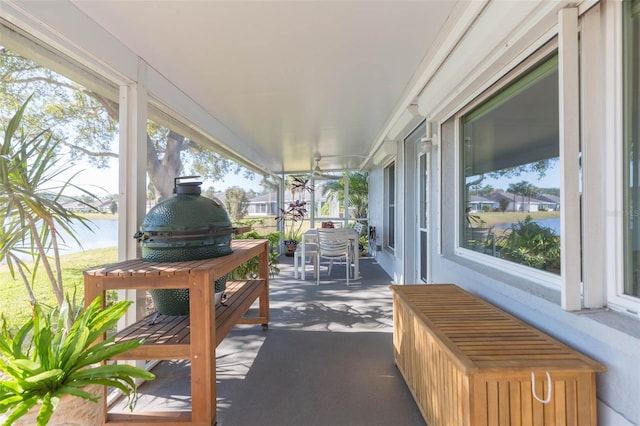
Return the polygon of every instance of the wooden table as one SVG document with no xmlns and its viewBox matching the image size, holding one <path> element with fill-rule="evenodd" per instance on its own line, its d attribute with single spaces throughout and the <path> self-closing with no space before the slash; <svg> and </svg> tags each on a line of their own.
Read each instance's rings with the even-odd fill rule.
<svg viewBox="0 0 640 426">
<path fill-rule="evenodd" d="M 595 373 L 605 371 L 604 366 L 502 310 L 452 284 L 435 285 L 392 285 L 394 313 L 394 358 L 426 421 L 430 426 L 445 425 L 567 425 L 584 426 L 597 424 Z"/>
<path fill-rule="evenodd" d="M 164 288 L 168 289 L 189 288 L 190 316 L 162 317 L 154 324 L 150 324 L 150 316 L 118 332 L 116 340 L 145 338 L 145 343 L 136 349 L 121 355 L 117 359 L 136 360 L 155 360 L 188 359 L 191 364 L 191 390 L 192 408 L 191 412 L 108 413 L 106 423 L 115 425 L 124 424 L 204 425 L 209 426 L 216 423 L 216 363 L 215 348 L 237 323 L 250 324 L 261 324 L 266 330 L 269 321 L 268 240 L 232 240 L 232 254 L 217 258 L 194 261 L 155 263 L 136 259 L 85 272 L 85 304 L 89 304 L 95 297 L 111 289 L 136 289 L 140 290 Z M 227 282 L 227 306 L 215 305 L 214 281 L 256 256 L 259 260 L 259 276 L 257 280 Z M 245 317 L 246 312 L 259 298 L 259 316 Z"/>
</svg>

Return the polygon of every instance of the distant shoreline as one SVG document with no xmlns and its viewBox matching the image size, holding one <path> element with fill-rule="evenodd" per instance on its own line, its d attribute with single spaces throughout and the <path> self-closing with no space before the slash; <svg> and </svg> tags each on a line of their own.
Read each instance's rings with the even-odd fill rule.
<svg viewBox="0 0 640 426">
<path fill-rule="evenodd" d="M 118 214 L 104 213 L 77 213 L 79 214 L 77 215 L 90 220 L 117 220 L 118 218 Z"/>
</svg>

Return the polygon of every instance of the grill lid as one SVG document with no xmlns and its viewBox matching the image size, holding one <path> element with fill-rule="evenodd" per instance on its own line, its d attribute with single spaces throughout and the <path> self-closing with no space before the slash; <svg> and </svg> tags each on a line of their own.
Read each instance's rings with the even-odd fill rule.
<svg viewBox="0 0 640 426">
<path fill-rule="evenodd" d="M 200 186 L 202 182 L 178 182 L 179 179 L 194 178 L 198 176 L 175 177 L 176 183 L 174 189 L 176 195 L 154 206 L 147 214 L 141 226 L 141 231 L 150 235 L 168 237 L 173 237 L 184 234 L 184 237 L 216 235 L 223 230 L 229 234 L 232 229 L 230 219 L 222 203 L 218 200 L 200 196 L 201 190 Z"/>
<path fill-rule="evenodd" d="M 196 247 L 213 244 L 219 246 L 222 241 L 227 247 L 217 255 L 230 254 L 229 242 L 233 231 L 232 224 L 226 211 L 219 200 L 201 196 L 201 182 L 179 182 L 180 179 L 188 179 L 197 178 L 198 176 L 175 177 L 174 196 L 159 203 L 148 212 L 139 230 L 133 237 L 145 248 Z M 217 257 L 213 255 L 209 257 Z"/>
</svg>

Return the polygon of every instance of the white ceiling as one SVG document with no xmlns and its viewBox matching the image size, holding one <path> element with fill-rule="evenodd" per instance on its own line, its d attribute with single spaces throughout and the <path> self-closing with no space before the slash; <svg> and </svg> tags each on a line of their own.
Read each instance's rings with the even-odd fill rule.
<svg viewBox="0 0 640 426">
<path fill-rule="evenodd" d="M 119 1 L 73 1 L 75 5 L 137 54 L 248 144 L 253 144 L 272 157 L 264 164 L 279 164 L 284 172 L 306 171 L 313 167 L 313 153 L 318 152 L 324 157 L 320 165 L 325 170 L 359 167 L 381 137 L 392 116 L 409 105 L 409 85 L 454 6 L 453 1 Z"/>
</svg>

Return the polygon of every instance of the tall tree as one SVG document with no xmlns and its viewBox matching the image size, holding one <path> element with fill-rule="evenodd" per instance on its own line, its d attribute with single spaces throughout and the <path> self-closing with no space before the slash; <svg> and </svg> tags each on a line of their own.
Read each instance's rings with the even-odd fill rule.
<svg viewBox="0 0 640 426">
<path fill-rule="evenodd" d="M 515 210 L 516 199 L 515 196 L 519 194 L 522 198 L 524 204 L 524 198 L 528 197 L 529 200 L 528 211 L 530 211 L 530 201 L 531 197 L 535 196 L 538 192 L 537 188 L 525 180 L 520 182 L 510 184 L 508 188 L 508 192 L 514 194 L 514 212 Z"/>
<path fill-rule="evenodd" d="M 531 212 L 531 198 L 536 197 L 539 193 L 539 189 L 534 186 L 534 185 L 528 183 L 524 186 L 523 195 L 527 197 L 528 201 L 527 205 L 528 207 L 528 212 Z"/>
<path fill-rule="evenodd" d="M 501 198 L 499 201 L 499 207 L 500 211 L 504 213 L 507 209 L 509 204 L 509 200 L 506 198 Z"/>
<path fill-rule="evenodd" d="M 368 214 L 368 181 L 367 183 L 368 174 L 363 172 L 350 172 L 346 174 L 349 185 L 349 207 L 353 208 L 354 217 L 359 218 L 366 218 Z M 340 204 L 344 204 L 345 183 L 344 178 L 340 180 L 329 181 L 323 185 L 323 193 L 327 198 L 337 200 Z"/>
<path fill-rule="evenodd" d="M 517 197 L 518 195 L 522 195 L 521 192 L 521 185 L 518 183 L 510 183 L 507 189 L 507 192 L 513 194 L 514 197 L 513 208 L 514 213 L 517 209 Z"/>
<path fill-rule="evenodd" d="M 225 192 L 225 205 L 230 217 L 233 221 L 237 221 L 242 219 L 246 215 L 249 203 L 246 191 L 238 186 L 234 186 L 229 188 Z"/>
<path fill-rule="evenodd" d="M 0 115 L 6 118 L 19 108 L 29 94 L 34 93 L 33 99 L 24 117 L 25 124 L 32 128 L 48 128 L 52 133 L 52 138 L 70 149 L 71 161 L 85 160 L 94 167 L 107 168 L 109 159 L 119 157 L 113 145 L 118 133 L 119 106 L 117 102 L 90 88 L 84 87 L 5 48 L 0 45 Z M 167 198 L 172 194 L 174 178 L 183 174 L 196 174 L 216 182 L 229 172 L 242 173 L 250 177 L 253 173 L 192 140 L 160 124 L 149 121 L 147 128 L 147 161 L 146 170 L 152 186 L 152 193 L 156 200 Z"/>
<path fill-rule="evenodd" d="M 481 186 L 479 187 L 478 191 L 478 195 L 485 196 L 485 197 L 495 192 L 496 190 L 492 185 L 488 184 L 487 185 Z"/>
</svg>

